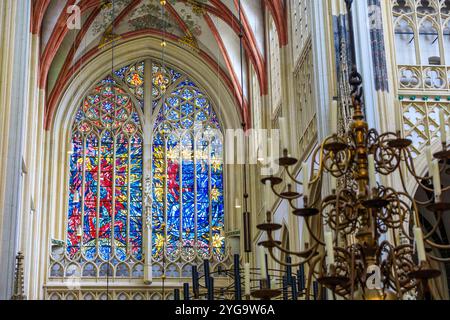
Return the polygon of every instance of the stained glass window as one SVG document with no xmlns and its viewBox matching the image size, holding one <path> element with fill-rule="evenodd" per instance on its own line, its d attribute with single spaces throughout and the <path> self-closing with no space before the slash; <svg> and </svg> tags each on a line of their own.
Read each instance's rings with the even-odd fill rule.
<svg viewBox="0 0 450 320">
<path fill-rule="evenodd" d="M 162 98 L 153 136 L 153 257 L 157 260 L 162 258 L 164 252 L 170 256 L 180 255 L 190 258 L 197 254 L 201 257 L 208 258 L 213 257 L 219 260 L 224 256 L 224 239 L 223 234 L 224 222 L 223 151 L 222 136 L 216 115 L 206 95 L 191 81 L 185 77 L 175 81 L 170 88 L 164 83 L 161 91 L 161 82 L 154 81 L 154 93 L 166 91 Z M 172 71 L 165 71 L 164 74 L 177 74 Z M 161 69 L 153 68 L 157 73 Z"/>
<path fill-rule="evenodd" d="M 139 116 L 132 102 L 131 96 L 125 92 L 113 78 L 107 77 L 99 83 L 84 100 L 78 110 L 72 130 L 72 152 L 70 162 L 70 175 L 68 221 L 67 250 L 71 258 L 81 254 L 86 260 L 93 260 L 99 257 L 104 260 L 116 259 L 123 261 L 131 257 L 137 260 L 142 260 L 142 188 L 143 152 L 142 129 Z"/>
<path fill-rule="evenodd" d="M 143 155 L 144 141 L 153 139 L 149 144 L 152 148 L 152 237 L 153 242 L 152 257 L 156 260 L 162 259 L 163 253 L 175 257 L 179 254 L 188 259 L 196 255 L 202 258 L 214 258 L 219 261 L 225 257 L 224 227 L 223 145 L 219 122 L 206 94 L 185 75 L 155 62 L 151 64 L 152 82 L 148 84 L 144 83 L 144 62 L 139 62 L 119 69 L 98 83 L 82 102 L 76 114 L 72 129 L 71 144 L 67 243 L 67 253 L 71 259 L 79 258 L 85 261 L 112 260 L 114 265 L 121 261 L 141 261 L 145 258 L 143 254 Z M 144 110 L 144 89 L 147 84 L 151 87 L 151 110 L 156 116 L 152 124 L 153 136 L 144 136 L 139 114 Z"/>
</svg>

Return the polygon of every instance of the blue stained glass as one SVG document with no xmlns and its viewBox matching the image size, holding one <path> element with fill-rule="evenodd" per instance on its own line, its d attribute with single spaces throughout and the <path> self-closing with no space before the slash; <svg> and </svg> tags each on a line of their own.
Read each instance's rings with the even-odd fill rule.
<svg viewBox="0 0 450 320">
<path fill-rule="evenodd" d="M 96 246 L 90 246 L 84 245 L 83 248 L 83 253 L 85 256 L 87 260 L 93 260 L 95 257 L 97 250 L 96 251 Z"/>
<path fill-rule="evenodd" d="M 141 201 L 137 202 L 134 201 L 130 203 L 130 216 L 142 216 L 142 206 Z"/>
<path fill-rule="evenodd" d="M 196 119 L 194 120 L 202 122 L 207 120 L 207 114 L 205 112 L 201 111 L 196 114 Z"/>
<path fill-rule="evenodd" d="M 192 91 L 188 89 L 185 89 L 182 93 L 182 97 L 187 100 L 190 100 L 194 98 L 194 95 Z"/>
<path fill-rule="evenodd" d="M 185 119 L 181 121 L 183 128 L 187 129 L 191 128 L 194 123 L 194 121 L 190 119 Z"/>
<path fill-rule="evenodd" d="M 142 189 L 139 185 L 139 187 L 135 187 L 131 186 L 130 189 L 130 197 L 131 201 L 137 202 L 141 200 L 142 198 Z"/>
<path fill-rule="evenodd" d="M 138 217 L 130 217 L 130 229 L 132 233 L 140 233 L 142 230 L 142 222 L 140 218 Z"/>
<path fill-rule="evenodd" d="M 165 105 L 167 108 L 171 108 L 176 107 L 180 104 L 180 100 L 179 98 L 175 96 L 170 96 L 172 97 L 168 97 L 167 102 Z"/>
<path fill-rule="evenodd" d="M 117 257 L 120 261 L 122 261 L 126 260 L 127 257 L 126 252 L 126 247 L 120 247 L 116 246 L 115 251 L 115 253 Z"/>
<path fill-rule="evenodd" d="M 197 87 L 195 83 L 187 79 L 188 80 L 185 80 L 179 83 L 177 87 L 179 88 L 188 87 Z"/>
<path fill-rule="evenodd" d="M 153 145 L 153 192 L 154 202 L 160 202 L 153 209 L 153 223 L 160 221 L 158 227 L 154 227 L 154 241 L 158 242 L 160 248 L 165 239 L 170 246 L 176 246 L 179 238 L 179 220 L 181 220 L 182 239 L 181 244 L 185 247 L 193 247 L 196 239 L 200 248 L 200 254 L 205 255 L 213 250 L 218 258 L 223 256 L 220 250 L 215 250 L 216 246 L 221 248 L 223 227 L 223 210 L 216 210 L 215 214 L 217 222 L 213 229 L 210 224 L 213 214 L 210 209 L 213 203 L 223 206 L 223 182 L 222 143 L 220 139 L 213 145 L 207 140 L 196 142 L 194 147 L 192 136 L 204 132 L 210 128 L 220 128 L 217 122 L 212 122 L 216 117 L 209 104 L 208 100 L 205 96 L 191 80 L 186 79 L 178 83 L 173 92 L 167 93 L 156 121 Z M 168 237 L 166 240 L 162 231 L 158 229 L 166 218 L 168 226 Z M 166 152 L 162 135 L 169 136 Z M 155 249 L 152 253 L 156 256 L 160 256 L 161 249 Z M 195 121 L 202 122 L 202 127 L 194 125 Z M 181 134 L 177 129 L 181 129 L 186 133 Z M 176 150 L 179 144 L 182 150 Z M 173 138 L 171 133 L 176 133 Z"/>
<path fill-rule="evenodd" d="M 206 98 L 202 97 L 199 97 L 195 99 L 195 105 L 199 107 L 204 108 L 208 106 L 208 100 Z"/>
<path fill-rule="evenodd" d="M 180 115 L 178 110 L 177 110 L 172 109 L 167 112 L 167 118 L 172 121 L 176 121 L 180 119 Z"/>
<path fill-rule="evenodd" d="M 129 67 L 130 66 L 125 66 L 127 67 L 124 67 L 116 71 L 115 70 L 115 75 L 121 79 L 123 80 L 125 77 L 125 73 L 128 71 Z"/>
<path fill-rule="evenodd" d="M 113 85 L 117 83 L 113 80 L 113 78 L 109 76 L 107 77 L 101 81 L 101 84 L 108 84 Z"/>
<path fill-rule="evenodd" d="M 183 246 L 193 246 L 193 242 L 195 239 L 195 205 L 192 198 L 191 200 L 192 197 L 187 197 L 187 201 L 183 201 L 182 219 L 183 219 L 182 223 L 183 223 L 182 227 L 183 233 Z"/>
<path fill-rule="evenodd" d="M 102 111 L 108 113 L 112 112 L 114 108 L 112 103 L 109 101 L 104 101 L 102 105 Z"/>
<path fill-rule="evenodd" d="M 188 103 L 184 103 L 181 107 L 181 111 L 183 112 L 184 116 L 189 116 L 192 112 L 193 114 L 194 108 L 194 106 L 192 104 Z"/>
</svg>

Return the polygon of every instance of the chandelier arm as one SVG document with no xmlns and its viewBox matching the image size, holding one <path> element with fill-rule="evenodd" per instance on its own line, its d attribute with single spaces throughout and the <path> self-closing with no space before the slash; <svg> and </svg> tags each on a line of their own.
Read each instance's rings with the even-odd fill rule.
<svg viewBox="0 0 450 320">
<path fill-rule="evenodd" d="M 407 161 L 406 163 L 408 170 L 413 176 L 420 187 L 426 191 L 430 192 L 434 192 L 434 189 L 428 187 L 422 184 L 421 180 L 420 182 L 420 177 L 416 176 L 415 177 L 414 171 L 411 171 L 408 166 L 408 165 Z M 402 187 L 405 193 L 407 193 L 406 181 L 403 173 L 401 169 L 398 170 L 400 176 Z M 417 201 L 419 204 L 423 204 L 423 205 L 431 203 L 434 200 L 430 200 L 425 202 Z M 426 179 L 428 178 L 423 178 Z"/>
<path fill-rule="evenodd" d="M 321 261 L 322 260 L 322 256 L 319 256 L 317 257 L 311 261 L 310 268 L 309 268 L 306 295 L 306 300 L 311 300 L 311 293 L 312 281 L 314 277 L 315 270 L 317 263 Z"/>
<path fill-rule="evenodd" d="M 436 222 L 431 230 L 428 234 L 424 235 L 424 240 L 427 240 L 431 238 L 436 232 L 442 220 L 442 212 L 438 211 L 440 212 L 437 212 L 438 216 L 438 218 Z"/>
<path fill-rule="evenodd" d="M 285 169 L 285 173 L 286 172 L 288 176 L 292 181 L 293 182 L 299 185 L 303 186 L 303 183 L 296 179 L 293 175 L 289 170 L 289 169 L 286 165 Z"/>
<path fill-rule="evenodd" d="M 279 193 L 275 190 L 275 186 L 272 184 L 271 183 L 271 188 L 273 192 L 277 197 L 281 199 L 290 201 L 292 200 L 296 200 L 300 198 L 301 196 L 302 198 L 302 194 L 298 195 L 294 197 L 288 197 L 284 196 L 280 193 Z"/>
<path fill-rule="evenodd" d="M 443 258 L 437 257 L 433 255 L 429 254 L 427 254 L 427 257 L 434 261 L 442 263 L 446 263 L 450 262 L 450 257 L 448 258 Z"/>
<path fill-rule="evenodd" d="M 284 248 L 275 241 L 273 237 L 271 232 L 268 233 L 269 241 L 273 243 L 273 247 L 288 255 L 293 255 L 301 257 L 301 255 L 306 255 L 310 250 L 311 252 L 310 256 L 315 256 L 316 251 L 317 253 L 317 248 L 319 244 L 316 240 L 316 243 L 311 247 L 312 248 L 305 251 L 299 252 L 293 252 L 288 250 Z M 284 262 L 278 262 L 284 265 L 288 265 Z M 301 264 L 299 264 L 295 265 L 296 267 L 304 263 L 299 263 Z M 308 260 L 310 259 L 308 256 Z"/>
<path fill-rule="evenodd" d="M 385 241 L 384 240 L 380 246 L 380 255 L 382 254 L 382 250 L 384 247 L 388 247 L 390 252 L 389 257 L 392 263 L 392 268 L 390 268 L 389 273 L 389 279 L 387 279 L 387 284 L 391 286 L 392 288 L 392 284 L 389 282 L 394 282 L 395 287 L 397 295 L 397 298 L 400 300 L 402 297 L 403 292 L 402 291 L 402 287 L 399 280 L 396 272 L 394 271 L 398 269 L 397 261 L 395 253 L 395 247 L 390 244 L 389 242 Z"/>
<path fill-rule="evenodd" d="M 429 188 L 425 186 L 420 182 L 423 180 L 431 180 L 433 179 L 432 175 L 431 175 L 424 177 L 419 176 L 416 172 L 413 158 L 412 157 L 411 152 L 409 149 L 405 150 L 405 159 L 406 157 L 406 153 L 407 151 L 408 160 L 410 161 L 405 161 L 410 172 L 414 177 L 421 187 L 430 192 L 434 191 L 434 189 L 433 188 Z M 443 161 L 443 163 L 438 165 L 440 165 L 440 170 L 439 170 L 441 174 L 444 173 L 447 166 L 446 161 Z M 445 192 L 450 190 L 450 186 L 449 186 L 442 188 L 442 192 Z"/>
<path fill-rule="evenodd" d="M 330 152 L 325 153 L 323 148 L 322 147 L 321 151 L 321 156 L 322 160 L 320 161 L 319 172 L 321 174 L 317 176 L 319 177 L 323 176 L 324 171 L 325 172 L 330 174 L 336 178 L 340 178 L 342 177 L 347 173 L 350 166 L 352 162 L 351 159 L 351 150 L 347 150 L 348 155 L 345 163 L 345 167 L 344 170 L 342 170 L 338 160 L 336 158 L 338 153 Z M 327 160 L 330 160 L 332 162 L 330 166 L 327 166 Z M 337 169 L 333 171 L 333 167 L 337 167 Z M 336 174 L 336 171 L 340 172 L 338 173 L 340 174 Z"/>
<path fill-rule="evenodd" d="M 336 207 L 336 221 L 338 221 L 338 217 L 339 219 L 341 213 L 340 206 L 339 206 L 341 198 L 341 194 L 345 192 L 349 194 L 348 190 L 344 189 L 342 189 L 337 193 L 336 202 L 337 206 Z M 346 210 L 343 210 L 342 214 L 349 222 L 353 222 L 358 219 L 353 219 L 349 216 L 347 215 Z M 346 203 L 345 207 L 347 208 L 348 207 L 347 202 L 344 198 L 344 202 Z M 347 231 L 346 233 L 343 227 L 342 230 L 344 233 L 349 234 Z M 351 193 L 348 195 L 353 196 Z M 354 200 L 356 199 L 352 199 L 350 200 Z M 350 206 L 351 208 L 351 203 Z"/>
<path fill-rule="evenodd" d="M 434 242 L 429 239 L 426 240 L 424 240 L 425 242 L 434 248 L 444 250 L 449 250 L 450 248 L 450 244 L 439 244 Z"/>
<path fill-rule="evenodd" d="M 325 246 L 325 243 L 318 239 L 318 237 L 314 233 L 311 228 L 310 224 L 308 222 L 309 218 L 305 218 L 305 223 L 307 227 L 308 231 L 311 236 L 316 242 L 322 246 Z"/>
<path fill-rule="evenodd" d="M 415 167 L 414 160 L 409 149 L 406 149 L 403 151 L 404 155 L 404 161 L 406 165 L 408 170 L 413 176 L 418 183 L 425 189 L 429 191 L 433 191 L 433 189 L 428 188 L 423 185 L 421 181 L 424 180 L 432 180 L 432 176 L 431 175 L 423 177 L 418 174 Z"/>
<path fill-rule="evenodd" d="M 317 174 L 312 180 L 309 180 L 309 185 L 311 185 L 315 183 L 321 179 L 323 175 L 324 167 L 324 146 L 326 141 L 324 141 L 321 145 L 321 146 L 316 149 L 314 153 L 312 158 L 314 163 L 317 156 L 317 153 L 319 153 L 319 159 L 318 163 L 316 163 L 319 167 Z M 311 177 L 311 173 L 314 173 L 314 166 L 311 166 L 309 175 L 309 179 Z"/>
<path fill-rule="evenodd" d="M 290 206 L 293 210 L 297 210 L 299 209 L 295 204 L 294 206 L 293 202 L 298 199 L 292 199 L 288 201 Z"/>
<path fill-rule="evenodd" d="M 269 241 L 273 244 L 269 247 L 269 252 L 271 253 L 271 257 L 276 260 L 279 264 L 286 266 L 290 266 L 294 267 L 299 266 L 308 262 L 311 258 L 315 256 L 317 251 L 317 248 L 320 244 L 316 242 L 311 248 L 311 249 L 305 251 L 297 252 L 290 251 L 284 248 L 275 241 L 273 237 L 271 232 L 268 232 Z M 289 264 L 285 262 L 279 261 L 273 254 L 273 248 L 275 248 L 284 253 L 288 255 L 292 255 L 297 256 L 301 258 L 302 255 L 306 256 L 307 252 L 312 252 L 305 259 L 305 261 L 295 264 Z"/>
<path fill-rule="evenodd" d="M 309 250 L 301 252 L 294 252 L 287 250 L 279 245 L 275 245 L 272 247 L 268 248 L 269 253 L 273 260 L 277 263 L 283 266 L 290 267 L 299 267 L 299 266 L 307 264 L 312 259 L 316 256 L 317 248 L 317 244 Z M 289 256 L 296 256 L 300 257 L 300 255 L 308 253 L 308 251 L 312 251 L 311 252 L 303 261 L 296 263 L 290 263 L 284 262 L 280 260 L 275 256 L 273 252 L 275 248 Z"/>
</svg>

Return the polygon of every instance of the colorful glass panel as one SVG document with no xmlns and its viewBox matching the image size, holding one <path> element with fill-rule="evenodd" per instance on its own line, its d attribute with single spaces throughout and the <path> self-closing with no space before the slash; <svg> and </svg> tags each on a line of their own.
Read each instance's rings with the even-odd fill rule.
<svg viewBox="0 0 450 320">
<path fill-rule="evenodd" d="M 80 252 L 88 260 L 102 259 L 107 260 L 116 259 L 122 262 L 130 257 L 142 260 L 142 152 L 142 128 L 139 117 L 130 97 L 112 77 L 108 76 L 98 84 L 84 100 L 76 114 L 72 136 L 72 152 L 70 162 L 70 186 L 67 245 L 67 251 L 71 259 Z M 143 69 L 133 66 L 116 72 L 115 76 L 121 78 L 121 72 L 126 77 L 133 73 L 143 76 Z M 139 78 L 130 83 L 140 87 Z"/>
<path fill-rule="evenodd" d="M 144 63 L 140 62 L 120 69 L 98 83 L 82 102 L 76 114 L 72 134 L 72 152 L 70 158 L 69 194 L 67 238 L 67 254 L 72 258 L 80 254 L 87 260 L 112 260 L 143 259 L 143 138 L 139 113 L 132 101 L 143 107 L 144 84 Z M 152 254 L 155 259 L 161 259 L 164 251 L 170 255 L 177 255 L 180 249 L 185 253 L 197 253 L 206 258 L 212 254 L 219 261 L 225 254 L 224 244 L 223 155 L 219 122 L 205 94 L 190 80 L 175 70 L 152 63 L 152 96 L 154 112 L 159 109 L 154 126 L 152 168 L 152 207 L 153 243 Z"/>
<path fill-rule="evenodd" d="M 206 258 L 212 255 L 218 260 L 222 259 L 225 253 L 223 232 L 224 226 L 223 171 L 222 137 L 216 115 L 213 111 L 205 94 L 189 79 L 183 78 L 172 81 L 165 78 L 174 90 L 163 94 L 159 91 L 158 96 L 160 107 L 156 122 L 153 145 L 153 257 L 160 260 L 164 251 L 170 256 L 178 252 L 179 247 L 186 255 L 196 254 Z M 154 72 L 160 70 L 154 67 Z"/>
</svg>

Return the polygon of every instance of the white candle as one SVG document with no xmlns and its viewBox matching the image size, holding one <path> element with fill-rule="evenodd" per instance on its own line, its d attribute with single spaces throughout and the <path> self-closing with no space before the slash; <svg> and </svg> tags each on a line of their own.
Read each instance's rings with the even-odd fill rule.
<svg viewBox="0 0 450 320">
<path fill-rule="evenodd" d="M 427 146 L 425 152 L 426 154 L 427 164 L 430 172 L 432 172 L 433 161 L 433 157 L 432 153 L 431 148 L 430 146 Z"/>
<path fill-rule="evenodd" d="M 267 148 L 267 141 L 266 139 L 262 134 L 260 138 L 259 137 L 258 155 L 258 161 L 263 162 L 265 161 L 265 157 L 266 157 L 268 153 Z"/>
<path fill-rule="evenodd" d="M 438 198 L 441 196 L 442 192 L 441 183 L 440 170 L 439 165 L 439 161 L 434 159 L 432 168 L 433 170 L 433 182 L 435 197 Z"/>
<path fill-rule="evenodd" d="M 272 138 L 268 138 L 267 141 L 267 160 L 266 158 L 269 168 L 269 174 L 270 176 L 273 175 L 273 162 L 274 158 L 273 151 Z"/>
<path fill-rule="evenodd" d="M 272 277 L 271 280 L 271 289 L 276 289 L 277 285 L 277 283 L 276 279 Z"/>
<path fill-rule="evenodd" d="M 375 163 L 374 156 L 375 155 L 371 154 L 369 155 L 368 156 L 368 162 L 369 180 L 370 192 L 372 192 L 372 190 L 376 188 L 376 184 L 375 167 Z"/>
<path fill-rule="evenodd" d="M 258 248 L 259 255 L 260 271 L 261 279 L 263 279 L 265 280 L 267 276 L 267 271 L 265 261 L 265 250 L 263 246 L 259 246 Z"/>
<path fill-rule="evenodd" d="M 266 181 L 264 187 L 264 197 L 265 211 L 269 211 L 269 208 L 271 204 L 271 185 L 270 181 Z"/>
<path fill-rule="evenodd" d="M 281 131 L 281 142 L 282 150 L 289 150 L 289 129 L 288 124 L 285 117 L 280 117 L 279 120 L 279 127 Z"/>
<path fill-rule="evenodd" d="M 236 198 L 235 201 L 235 207 L 236 209 L 240 209 L 241 207 L 240 201 L 239 198 Z"/>
<path fill-rule="evenodd" d="M 325 233 L 325 237 L 326 251 L 328 259 L 328 263 L 334 265 L 335 263 L 333 240 L 333 235 L 331 231 L 326 231 Z"/>
<path fill-rule="evenodd" d="M 244 268 L 245 281 L 244 282 L 245 292 L 245 296 L 250 296 L 251 294 L 251 284 L 250 265 L 249 263 L 245 263 Z"/>
<path fill-rule="evenodd" d="M 444 144 L 446 144 L 447 138 L 446 127 L 445 114 L 443 110 L 440 110 L 439 115 L 440 120 L 440 124 L 441 142 Z"/>
<path fill-rule="evenodd" d="M 303 176 L 303 191 L 304 197 L 308 197 L 309 199 L 309 173 L 310 175 L 309 168 L 309 164 L 306 162 L 304 162 L 302 166 Z"/>
<path fill-rule="evenodd" d="M 333 136 L 333 134 L 337 134 L 338 118 L 337 113 L 338 115 L 338 102 L 334 100 L 333 100 L 331 104 L 330 117 L 330 132 Z"/>
<path fill-rule="evenodd" d="M 426 260 L 426 255 L 424 243 L 423 234 L 421 228 L 415 227 L 414 228 L 414 233 L 417 251 L 419 262 L 425 262 Z"/>
</svg>

